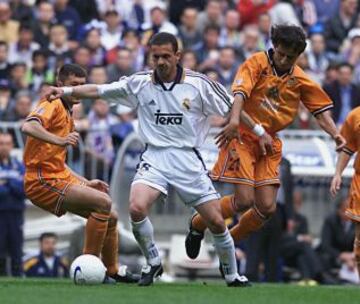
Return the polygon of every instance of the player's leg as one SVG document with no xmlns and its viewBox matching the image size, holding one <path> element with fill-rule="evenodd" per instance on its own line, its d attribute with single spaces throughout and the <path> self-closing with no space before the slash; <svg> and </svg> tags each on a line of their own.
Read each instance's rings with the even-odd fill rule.
<svg viewBox="0 0 360 304">
<path fill-rule="evenodd" d="M 110 217 L 111 203 L 111 197 L 107 194 L 92 188 L 74 184 L 70 184 L 65 194 L 64 199 L 62 204 L 62 208 L 67 211 L 87 218 L 87 221 L 85 229 L 85 237 L 83 253 L 86 254 L 92 254 L 100 257 L 108 227 L 108 222 Z"/>
<path fill-rule="evenodd" d="M 354 249 L 354 253 L 357 266 L 357 268 L 359 276 L 360 276 L 360 222 L 355 222 L 355 232 Z"/>
<path fill-rule="evenodd" d="M 226 226 L 223 218 L 221 212 L 218 200 L 214 200 L 207 202 L 203 203 L 194 207 L 197 211 L 207 223 L 209 229 L 213 235 L 214 243 L 220 262 L 223 274 L 228 286 L 249 286 L 248 280 L 244 277 L 239 277 L 237 270 L 237 266 L 235 254 L 235 249 L 233 240 Z"/>
<path fill-rule="evenodd" d="M 238 224 L 234 226 L 231 230 L 231 234 L 236 242 L 243 239 L 250 235 L 252 232 L 257 231 L 261 228 L 276 210 L 276 198 L 278 187 L 278 185 L 267 185 L 255 189 L 255 201 L 251 199 L 246 202 L 251 202 L 250 207 L 240 218 Z"/>
<path fill-rule="evenodd" d="M 131 187 L 130 196 L 130 214 L 133 233 L 147 261 L 147 266 L 143 267 L 141 278 L 139 282 L 139 286 L 147 286 L 153 283 L 154 278 L 160 276 L 163 271 L 158 249 L 155 243 L 153 226 L 148 216 L 150 208 L 161 193 L 161 191 L 143 183 L 133 183 Z"/>
</svg>

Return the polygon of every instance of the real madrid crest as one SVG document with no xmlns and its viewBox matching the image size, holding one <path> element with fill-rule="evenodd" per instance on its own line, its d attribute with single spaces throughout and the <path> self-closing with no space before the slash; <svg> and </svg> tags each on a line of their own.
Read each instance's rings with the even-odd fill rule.
<svg viewBox="0 0 360 304">
<path fill-rule="evenodd" d="M 186 98 L 185 98 L 182 103 L 182 105 L 186 110 L 190 110 L 190 99 Z"/>
<path fill-rule="evenodd" d="M 294 86 L 297 82 L 297 79 L 294 77 L 290 77 L 288 81 L 287 82 L 287 86 L 292 87 L 290 86 Z"/>
</svg>

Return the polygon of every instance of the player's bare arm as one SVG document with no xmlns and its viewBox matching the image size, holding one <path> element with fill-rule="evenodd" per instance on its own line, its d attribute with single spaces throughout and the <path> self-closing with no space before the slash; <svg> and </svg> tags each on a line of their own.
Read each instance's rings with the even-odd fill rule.
<svg viewBox="0 0 360 304">
<path fill-rule="evenodd" d="M 337 129 L 335 124 L 331 116 L 331 115 L 330 111 L 326 111 L 322 113 L 321 113 L 316 116 L 317 121 L 321 128 L 330 135 L 335 142 L 336 144 L 336 151 L 341 151 L 345 146 L 346 145 L 346 141 L 342 135 L 341 135 Z"/>
<path fill-rule="evenodd" d="M 345 152 L 341 151 L 338 156 L 338 159 L 336 165 L 335 173 L 333 178 L 331 182 L 330 190 L 331 196 L 335 196 L 340 189 L 342 180 L 342 174 L 347 165 L 351 158 L 351 156 Z"/>
<path fill-rule="evenodd" d="M 66 137 L 60 137 L 53 134 L 48 131 L 37 121 L 33 120 L 34 121 L 27 121 L 23 124 L 21 129 L 23 133 L 27 135 L 48 143 L 61 146 L 65 146 L 69 145 L 76 146 L 78 143 L 79 139 L 79 135 L 77 132 L 73 132 L 69 133 Z"/>
<path fill-rule="evenodd" d="M 238 138 L 236 139 L 240 140 L 240 136 L 238 130 L 240 122 L 240 115 L 243 108 L 244 100 L 243 96 L 239 94 L 235 95 L 235 96 L 230 115 L 230 117 L 229 121 L 222 131 L 218 134 L 216 135 L 215 140 L 216 138 L 216 143 L 219 147 L 226 146 L 228 145 L 233 138 Z"/>
<path fill-rule="evenodd" d="M 91 84 L 84 84 L 86 85 L 82 85 L 71 87 L 56 87 L 52 86 L 47 89 L 44 95 L 47 100 L 52 101 L 63 96 L 69 96 L 74 97 L 79 99 L 84 98 L 94 99 L 99 98 L 98 87 L 97 85 Z"/>
</svg>

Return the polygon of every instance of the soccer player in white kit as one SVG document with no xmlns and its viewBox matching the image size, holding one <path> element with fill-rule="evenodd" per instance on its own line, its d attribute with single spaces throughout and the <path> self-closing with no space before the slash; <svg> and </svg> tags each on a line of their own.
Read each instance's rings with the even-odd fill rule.
<svg viewBox="0 0 360 304">
<path fill-rule="evenodd" d="M 100 98 L 110 102 L 116 102 L 137 109 L 139 124 L 139 134 L 146 144 L 146 148 L 141 158 L 130 192 L 130 215 L 134 235 L 147 261 L 147 265 L 143 267 L 139 286 L 150 286 L 155 278 L 162 274 L 163 270 L 157 247 L 154 240 L 154 230 L 148 215 L 150 208 L 159 196 L 167 193 L 169 185 L 173 186 L 187 206 L 195 208 L 204 219 L 213 236 L 215 248 L 219 257 L 223 275 L 228 286 L 250 286 L 247 278 L 238 274 L 236 265 L 234 244 L 220 212 L 219 195 L 212 184 L 198 149 L 203 143 L 210 127 L 208 117 L 213 114 L 225 116 L 231 111 L 228 125 L 239 124 L 240 116 L 239 106 L 227 92 L 224 87 L 199 73 L 184 69 L 178 65 L 180 54 L 175 36 L 167 33 L 158 33 L 151 38 L 149 46 L 155 71 L 140 72 L 110 84 L 98 85 L 91 84 L 72 87 L 51 87 L 46 94 L 49 100 L 70 95 L 77 98 Z"/>
</svg>

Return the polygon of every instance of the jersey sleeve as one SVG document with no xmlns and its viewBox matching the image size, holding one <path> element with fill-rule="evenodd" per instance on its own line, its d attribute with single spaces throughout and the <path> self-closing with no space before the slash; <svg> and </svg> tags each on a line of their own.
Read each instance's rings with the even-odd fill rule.
<svg viewBox="0 0 360 304">
<path fill-rule="evenodd" d="M 119 103 L 132 108 L 136 108 L 138 104 L 137 98 L 135 96 L 132 89 L 131 90 L 131 85 L 132 77 L 122 77 L 119 81 L 108 84 L 98 85 L 98 92 L 100 97 L 110 103 Z"/>
<path fill-rule="evenodd" d="M 233 98 L 227 91 L 224 86 L 217 82 L 213 81 L 206 77 L 202 78 L 202 85 L 200 90 L 203 102 L 203 113 L 206 115 L 218 115 L 225 116 L 231 109 L 233 102 Z"/>
<path fill-rule="evenodd" d="M 302 81 L 301 88 L 301 94 L 300 98 L 305 107 L 315 116 L 321 113 L 333 108 L 333 103 L 330 98 L 321 87 L 310 79 L 305 78 L 300 81 Z"/>
<path fill-rule="evenodd" d="M 36 107 L 28 116 L 25 121 L 30 121 L 34 120 L 39 122 L 45 129 L 49 128 L 51 123 L 56 116 L 56 110 L 58 106 L 58 100 L 55 100 L 51 102 L 46 101 L 40 102 Z"/>
<path fill-rule="evenodd" d="M 346 146 L 344 147 L 343 152 L 348 153 L 346 154 L 352 155 L 357 151 L 356 144 L 356 133 L 354 127 L 354 116 L 350 114 L 346 119 L 340 130 L 341 135 L 345 138 L 346 142 Z"/>
<path fill-rule="evenodd" d="M 245 99 L 249 98 L 254 87 L 259 79 L 261 72 L 261 66 L 258 61 L 257 56 L 253 55 L 244 62 L 239 68 L 236 74 L 234 81 L 232 85 L 232 91 L 234 96 L 237 94 L 242 94 Z"/>
</svg>

